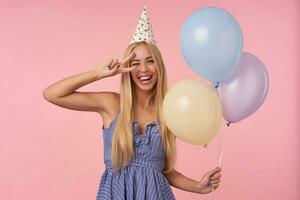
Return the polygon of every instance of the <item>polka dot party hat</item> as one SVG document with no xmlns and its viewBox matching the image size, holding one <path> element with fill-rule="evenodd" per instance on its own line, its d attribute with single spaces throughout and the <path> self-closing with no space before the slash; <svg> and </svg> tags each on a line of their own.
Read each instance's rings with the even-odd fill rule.
<svg viewBox="0 0 300 200">
<path fill-rule="evenodd" d="M 140 16 L 139 21 L 136 28 L 135 32 L 130 43 L 130 44 L 135 42 L 144 41 L 154 44 L 156 44 L 156 41 L 153 34 L 152 26 L 151 26 L 147 11 L 146 6 L 144 6 L 143 10 Z"/>
</svg>

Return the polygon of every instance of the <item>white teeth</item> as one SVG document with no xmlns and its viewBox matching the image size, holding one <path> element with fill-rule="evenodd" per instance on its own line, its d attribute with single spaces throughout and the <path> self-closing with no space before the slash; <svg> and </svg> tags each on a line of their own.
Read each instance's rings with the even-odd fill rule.
<svg viewBox="0 0 300 200">
<path fill-rule="evenodd" d="M 141 80 L 145 80 L 151 78 L 151 76 L 143 76 L 139 77 Z"/>
</svg>

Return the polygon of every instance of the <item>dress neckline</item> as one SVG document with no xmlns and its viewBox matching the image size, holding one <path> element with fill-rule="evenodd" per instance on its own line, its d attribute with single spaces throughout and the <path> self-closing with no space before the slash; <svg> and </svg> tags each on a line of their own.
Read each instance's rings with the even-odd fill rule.
<svg viewBox="0 0 300 200">
<path fill-rule="evenodd" d="M 153 121 L 152 121 L 146 124 L 146 127 L 150 125 L 155 124 L 159 121 L 157 120 Z M 132 123 L 140 124 L 137 120 L 133 120 Z"/>
<path fill-rule="evenodd" d="M 146 124 L 144 131 L 145 132 L 140 133 L 138 126 L 139 128 L 139 122 L 137 120 L 133 120 L 132 123 L 134 127 L 137 134 L 141 136 L 143 136 L 147 134 L 148 132 L 148 130 L 149 126 L 153 125 L 157 125 L 155 124 L 159 123 L 159 120 L 152 121 Z"/>
<path fill-rule="evenodd" d="M 152 122 L 147 123 L 145 129 L 143 133 L 139 133 L 139 132 L 138 128 L 140 123 L 136 120 L 132 120 L 132 124 L 134 128 L 135 126 L 135 130 L 137 134 L 142 136 L 147 134 L 148 130 L 147 132 L 149 126 L 154 125 L 158 125 L 156 124 L 160 123 L 160 120 L 150 121 Z M 111 128 L 113 123 L 115 122 L 113 121 L 117 121 L 115 120 L 119 117 L 120 111 L 118 111 L 114 118 L 112 120 L 107 128 L 104 128 L 103 126 L 102 130 L 105 131 Z"/>
</svg>

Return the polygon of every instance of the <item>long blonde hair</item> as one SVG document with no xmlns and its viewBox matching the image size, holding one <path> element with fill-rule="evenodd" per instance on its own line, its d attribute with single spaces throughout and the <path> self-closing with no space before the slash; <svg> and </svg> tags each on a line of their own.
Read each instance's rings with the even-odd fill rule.
<svg viewBox="0 0 300 200">
<path fill-rule="evenodd" d="M 122 73 L 121 77 L 120 106 L 120 111 L 116 127 L 113 134 L 112 143 L 112 152 L 111 150 L 112 163 L 114 171 L 119 171 L 123 167 L 129 165 L 132 160 L 134 156 L 133 139 L 132 130 L 133 110 L 135 90 L 134 82 L 131 78 L 130 73 Z M 161 54 L 159 50 L 156 45 L 146 42 L 137 42 L 129 45 L 126 49 L 124 54 L 124 58 L 128 56 L 137 45 L 146 44 L 149 50 L 152 55 L 157 67 L 158 78 L 150 99 L 154 104 L 155 114 L 160 123 L 159 122 L 160 129 L 162 136 L 163 145 L 165 153 L 164 166 L 163 173 L 173 172 L 176 159 L 176 146 L 175 142 L 176 138 L 170 131 L 165 124 L 162 113 L 162 105 L 163 99 L 167 91 L 167 79 L 165 66 L 163 62 Z M 132 64 L 129 61 L 127 68 Z"/>
</svg>

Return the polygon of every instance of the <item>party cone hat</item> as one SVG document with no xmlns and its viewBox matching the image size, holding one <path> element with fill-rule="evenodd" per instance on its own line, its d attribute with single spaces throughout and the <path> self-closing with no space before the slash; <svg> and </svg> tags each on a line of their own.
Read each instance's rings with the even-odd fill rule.
<svg viewBox="0 0 300 200">
<path fill-rule="evenodd" d="M 156 44 L 156 41 L 154 37 L 152 27 L 150 23 L 149 17 L 147 11 L 146 6 L 144 6 L 143 10 L 140 16 L 139 21 L 137 25 L 136 29 L 134 33 L 131 41 L 130 44 L 136 42 L 145 41 L 154 44 Z"/>
</svg>

